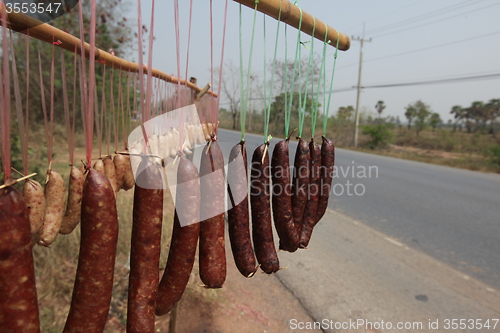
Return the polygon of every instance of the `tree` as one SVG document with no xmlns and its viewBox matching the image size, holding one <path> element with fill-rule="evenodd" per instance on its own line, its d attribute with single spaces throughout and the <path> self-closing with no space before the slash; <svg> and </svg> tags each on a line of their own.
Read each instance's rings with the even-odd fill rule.
<svg viewBox="0 0 500 333">
<path fill-rule="evenodd" d="M 427 126 L 427 118 L 430 116 L 431 112 L 430 107 L 419 100 L 415 103 L 415 107 L 417 111 L 416 114 L 416 120 L 415 125 L 416 133 L 417 137 L 421 131 Z"/>
<path fill-rule="evenodd" d="M 411 125 L 411 123 L 415 118 L 415 123 L 416 135 L 418 136 L 420 132 L 424 129 L 427 124 L 427 119 L 431 113 L 429 106 L 424 103 L 420 100 L 419 100 L 414 103 L 407 106 L 405 115 L 409 122 L 409 129 Z"/>
<path fill-rule="evenodd" d="M 434 129 L 432 130 L 435 131 L 435 129 L 439 123 L 440 124 L 442 121 L 442 119 L 441 119 L 439 114 L 437 113 L 432 113 L 430 116 L 429 122 L 430 126 Z"/>
<path fill-rule="evenodd" d="M 455 120 L 454 131 L 455 131 L 458 124 L 459 123 L 464 120 L 464 115 L 465 111 L 464 110 L 461 106 L 458 105 L 454 105 L 456 106 L 453 106 L 451 111 L 449 112 L 454 115 Z"/>
<path fill-rule="evenodd" d="M 412 129 L 411 128 L 412 123 L 416 116 L 416 108 L 410 105 L 406 107 L 405 117 L 407 118 L 408 122 L 408 129 Z"/>
<path fill-rule="evenodd" d="M 294 92 L 293 94 L 287 93 L 288 94 L 282 93 L 274 98 L 276 99 L 272 103 L 270 109 L 270 118 L 275 130 L 279 133 L 284 133 L 285 129 L 285 110 L 289 107 L 290 99 L 292 98 L 291 103 L 292 101 L 290 113 L 292 117 L 298 117 L 298 113 L 300 109 L 304 104 L 300 105 L 301 100 L 300 96 L 298 92 Z M 306 117 L 311 115 L 311 111 L 313 107 L 313 100 L 308 97 L 305 101 L 305 115 Z M 290 135 L 287 132 L 286 135 Z M 304 98 L 302 95 L 302 99 Z"/>
<path fill-rule="evenodd" d="M 340 121 L 344 121 L 349 120 L 351 119 L 354 113 L 354 108 L 353 106 L 349 106 L 345 107 L 343 106 L 339 108 L 337 112 L 337 117 Z"/>
<path fill-rule="evenodd" d="M 375 108 L 376 108 L 379 115 L 379 119 L 380 118 L 383 111 L 386 107 L 386 105 L 384 105 L 384 101 L 380 100 L 379 100 L 375 106 Z"/>
<path fill-rule="evenodd" d="M 232 120 L 232 129 L 235 130 L 236 128 L 237 116 L 240 111 L 240 100 L 241 100 L 239 83 L 237 78 L 239 77 L 239 71 L 230 61 L 226 63 L 224 70 L 226 74 L 223 76 L 222 85 L 222 91 L 227 100 L 229 104 L 229 110 L 231 114 Z"/>
</svg>

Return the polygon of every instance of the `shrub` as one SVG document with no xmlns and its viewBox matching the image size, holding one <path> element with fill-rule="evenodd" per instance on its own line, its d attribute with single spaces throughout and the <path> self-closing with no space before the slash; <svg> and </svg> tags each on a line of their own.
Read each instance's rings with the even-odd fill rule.
<svg viewBox="0 0 500 333">
<path fill-rule="evenodd" d="M 488 151 L 488 153 L 490 161 L 494 166 L 499 167 L 500 167 L 500 147 L 498 144 L 497 146 L 491 147 Z"/>
<path fill-rule="evenodd" d="M 366 145 L 372 149 L 385 147 L 386 146 L 393 141 L 394 136 L 389 124 L 379 124 L 377 125 L 367 125 L 363 127 L 363 135 L 370 135 L 371 139 Z"/>
</svg>

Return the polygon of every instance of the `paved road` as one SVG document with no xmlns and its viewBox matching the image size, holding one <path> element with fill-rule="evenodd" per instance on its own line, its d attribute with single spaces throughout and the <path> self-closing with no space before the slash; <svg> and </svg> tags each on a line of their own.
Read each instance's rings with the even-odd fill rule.
<svg viewBox="0 0 500 333">
<path fill-rule="evenodd" d="M 440 261 L 495 288 L 500 290 L 500 175 L 488 174 L 350 151 L 337 148 L 336 155 L 337 176 L 334 180 L 333 194 L 330 200 L 330 208 L 352 219 L 360 221 L 389 237 L 397 243 L 401 243 Z M 239 141 L 239 133 L 220 129 L 219 141 L 234 144 Z M 262 136 L 247 134 L 246 138 L 249 157 L 255 147 L 262 143 Z M 295 152 L 296 143 L 291 141 L 290 151 Z M 335 227 L 330 231 L 335 234 Z"/>
</svg>

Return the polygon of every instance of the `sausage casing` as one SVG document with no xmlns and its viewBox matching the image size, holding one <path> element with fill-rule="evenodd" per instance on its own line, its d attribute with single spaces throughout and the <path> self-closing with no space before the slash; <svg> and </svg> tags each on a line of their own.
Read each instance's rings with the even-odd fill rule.
<svg viewBox="0 0 500 333">
<path fill-rule="evenodd" d="M 29 217 L 31 228 L 32 241 L 32 245 L 35 245 L 40 239 L 41 234 L 43 229 L 45 214 L 46 204 L 44 190 L 40 183 L 34 180 L 29 179 L 25 181 L 23 188 L 23 196 L 29 213 Z"/>
<path fill-rule="evenodd" d="M 226 278 L 226 262 L 224 234 L 225 189 L 224 170 L 224 159 L 221 149 L 216 141 L 211 141 L 205 147 L 201 155 L 200 172 L 201 214 L 203 220 L 200 225 L 199 256 L 200 274 L 200 278 L 207 288 L 221 288 Z"/>
<path fill-rule="evenodd" d="M 68 234 L 72 232 L 76 226 L 80 223 L 81 215 L 81 205 L 83 192 L 83 188 L 85 180 L 85 176 L 79 169 L 74 166 L 71 167 L 68 190 L 68 197 L 66 209 L 60 228 L 59 233 L 64 234 Z"/>
<path fill-rule="evenodd" d="M 131 156 L 125 155 L 123 160 L 124 160 L 123 164 L 124 168 L 124 177 L 122 185 L 122 187 L 120 187 L 126 191 L 134 187 L 135 183 L 134 175 L 132 169 L 130 157 Z"/>
<path fill-rule="evenodd" d="M 263 144 L 257 147 L 252 156 L 251 178 L 250 189 L 250 196 L 252 216 L 252 231 L 255 253 L 261 268 L 267 274 L 276 273 L 279 269 L 279 261 L 274 243 L 272 227 L 270 200 L 270 174 L 269 155 L 267 148 L 268 144 Z"/>
<path fill-rule="evenodd" d="M 307 201 L 309 181 L 309 173 L 310 155 L 309 146 L 307 142 L 301 138 L 300 138 L 298 143 L 294 161 L 294 169 L 292 185 L 292 211 L 294 222 L 298 235 L 300 235 L 302 228 L 302 222 Z"/>
<path fill-rule="evenodd" d="M 70 310 L 63 332 L 90 332 L 101 333 L 104 329 L 108 315 L 111 300 L 118 233 L 118 221 L 114 191 L 111 185 L 104 175 L 95 170 L 90 169 L 85 181 L 82 201 L 81 224 L 81 236 L 79 257 Z"/>
<path fill-rule="evenodd" d="M 184 157 L 180 159 L 177 175 L 176 204 L 176 209 L 174 215 L 174 222 L 169 253 L 164 273 L 158 286 L 158 291 L 155 310 L 156 315 L 160 316 L 168 313 L 171 309 L 180 299 L 187 285 L 194 264 L 200 229 L 200 194 L 199 175 L 195 165 Z"/>
<path fill-rule="evenodd" d="M 322 138 L 321 155 L 320 187 L 320 194 L 318 202 L 318 206 L 315 224 L 319 222 L 324 215 L 328 206 L 328 201 L 329 199 L 334 169 L 335 157 L 335 148 L 333 142 L 329 139 L 323 136 Z"/>
<path fill-rule="evenodd" d="M 8 186 L 0 190 L 0 312 L 0 332 L 4 333 L 33 332 L 40 332 L 39 323 L 39 316 L 32 250 L 32 240 L 28 209 L 20 193 L 13 186 Z"/>
<path fill-rule="evenodd" d="M 137 184 L 134 190 L 133 217 L 130 263 L 127 321 L 127 332 L 154 332 L 155 326 L 155 304 L 159 279 L 158 274 L 159 269 L 162 223 L 163 213 L 163 188 L 158 188 L 158 184 L 162 182 L 162 170 L 159 166 L 149 163 L 147 158 L 140 163 L 144 164 L 139 167 L 140 172 L 137 177 Z"/>
<path fill-rule="evenodd" d="M 288 140 L 282 140 L 275 145 L 271 161 L 272 181 L 272 208 L 275 227 L 280 240 L 280 248 L 286 251 L 293 252 L 297 250 L 299 243 L 299 237 L 294 223 L 292 211 L 292 194 L 290 178 L 290 173 Z"/>
<path fill-rule="evenodd" d="M 257 269 L 255 255 L 252 245 L 250 231 L 249 207 L 248 196 L 248 187 L 247 154 L 244 141 L 233 147 L 230 153 L 229 158 L 227 178 L 228 184 L 228 203 L 231 207 L 228 211 L 228 229 L 231 247 L 236 266 L 242 275 L 246 277 L 252 276 Z"/>
<path fill-rule="evenodd" d="M 45 188 L 45 194 L 46 204 L 44 224 L 39 244 L 41 245 L 48 246 L 53 243 L 59 233 L 65 210 L 65 187 L 63 179 L 60 174 L 54 171 L 48 171 L 49 180 Z"/>
<path fill-rule="evenodd" d="M 113 161 L 110 156 L 108 156 L 103 159 L 104 170 L 104 174 L 111 184 L 115 193 L 118 192 L 119 188 L 117 187 L 117 183 L 115 165 Z"/>
<path fill-rule="evenodd" d="M 320 179 L 321 157 L 321 150 L 319 145 L 312 140 L 310 143 L 310 177 L 308 191 L 308 198 L 303 219 L 303 225 L 300 237 L 300 248 L 306 248 L 309 242 L 315 224 L 320 190 Z"/>
</svg>

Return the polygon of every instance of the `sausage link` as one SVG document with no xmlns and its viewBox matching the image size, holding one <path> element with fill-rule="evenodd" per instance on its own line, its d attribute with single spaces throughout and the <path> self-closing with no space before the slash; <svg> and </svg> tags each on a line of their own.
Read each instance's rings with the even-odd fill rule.
<svg viewBox="0 0 500 333">
<path fill-rule="evenodd" d="M 163 189 L 156 189 L 162 181 L 162 170 L 156 165 L 149 163 L 146 157 L 139 168 L 142 172 L 137 176 L 138 184 L 134 189 L 133 220 L 131 246 L 128 298 L 127 325 L 127 332 L 138 332 L 151 333 L 155 331 L 155 303 L 159 279 L 158 274 L 160 257 L 163 210 Z"/>
<path fill-rule="evenodd" d="M 23 332 L 27 333 L 40 332 L 39 323 L 39 316 L 32 250 L 32 240 L 28 209 L 20 193 L 13 186 L 8 186 L 0 190 L 0 309 L 0 333 L 14 333 Z"/>
<path fill-rule="evenodd" d="M 130 156 L 126 155 L 124 157 L 124 178 L 123 183 L 121 188 L 125 190 L 126 191 L 134 187 L 135 183 L 134 175 L 132 170 Z"/>
<path fill-rule="evenodd" d="M 44 246 L 48 246 L 54 242 L 59 232 L 64 215 L 65 203 L 65 187 L 63 179 L 60 174 L 54 171 L 49 171 L 48 174 L 49 180 L 46 185 L 45 190 L 46 206 L 44 224 L 39 244 Z"/>
<path fill-rule="evenodd" d="M 308 198 L 303 220 L 303 225 L 300 237 L 300 248 L 307 248 L 315 224 L 320 190 L 320 179 L 321 157 L 321 151 L 320 147 L 312 138 L 309 145 L 310 151 L 310 174 L 308 192 Z"/>
<path fill-rule="evenodd" d="M 299 243 L 299 236 L 294 223 L 292 211 L 292 195 L 290 179 L 289 151 L 288 140 L 282 140 L 275 145 L 272 157 L 271 164 L 273 189 L 272 194 L 272 207 L 274 223 L 276 230 L 280 240 L 280 249 L 291 252 L 297 251 Z"/>
<path fill-rule="evenodd" d="M 68 197 L 66 209 L 61 225 L 59 233 L 64 234 L 68 234 L 72 232 L 76 226 L 80 223 L 81 215 L 81 206 L 84 182 L 85 182 L 85 176 L 79 169 L 74 166 L 71 167 L 68 190 Z"/>
<path fill-rule="evenodd" d="M 120 154 L 116 154 L 113 159 L 113 161 L 115 168 L 116 183 L 117 191 L 121 189 L 123 186 L 125 176 L 126 164 L 126 158 L 125 156 Z"/>
<path fill-rule="evenodd" d="M 40 239 L 41 234 L 43 229 L 46 205 L 45 198 L 44 190 L 40 183 L 34 180 L 28 179 L 24 182 L 23 190 L 23 194 L 24 200 L 28 209 L 31 228 L 32 241 L 32 245 L 35 245 Z"/>
<path fill-rule="evenodd" d="M 158 291 L 155 310 L 156 315 L 160 316 L 168 313 L 171 309 L 180 299 L 187 285 L 194 264 L 200 229 L 200 194 L 199 175 L 195 165 L 190 161 L 183 157 L 180 161 L 178 168 L 177 179 L 176 202 L 176 209 L 174 215 L 174 222 L 169 253 L 164 273 L 158 287 Z"/>
<path fill-rule="evenodd" d="M 93 168 L 100 173 L 104 175 L 104 163 L 102 158 L 99 158 L 94 164 Z"/>
<path fill-rule="evenodd" d="M 200 179 L 201 207 L 202 218 L 209 217 L 201 222 L 200 227 L 199 254 L 200 278 L 207 288 L 221 288 L 226 278 L 226 261 L 224 233 L 225 222 L 224 222 L 225 200 L 224 159 L 221 149 L 216 141 L 211 141 L 205 147 L 201 155 L 200 170 Z"/>
<path fill-rule="evenodd" d="M 315 224 L 319 222 L 324 215 L 328 206 L 328 202 L 330 194 L 331 187 L 334 168 L 335 158 L 335 148 L 333 142 L 329 139 L 323 136 L 322 139 L 321 153 L 320 190 L 321 190 L 318 202 L 318 207 Z"/>
<path fill-rule="evenodd" d="M 104 175 L 91 168 L 86 178 L 84 186 L 82 202 L 80 250 L 78 264 L 70 309 L 63 332 L 74 332 L 101 333 L 104 329 L 108 316 L 112 293 L 115 260 L 118 235 L 118 221 L 115 196 L 111 185 Z"/>
<path fill-rule="evenodd" d="M 298 143 L 294 161 L 294 171 L 292 185 L 292 211 L 294 222 L 298 235 L 300 236 L 302 228 L 302 222 L 307 201 L 309 181 L 309 173 L 310 155 L 309 146 L 307 142 L 301 138 L 300 138 Z"/>
<path fill-rule="evenodd" d="M 274 243 L 272 228 L 270 200 L 270 176 L 269 153 L 267 152 L 268 142 L 256 148 L 253 154 L 252 158 L 251 179 L 250 194 L 252 217 L 252 229 L 253 239 L 256 256 L 262 270 L 267 274 L 276 273 L 279 269 L 279 262 Z"/>
<path fill-rule="evenodd" d="M 247 154 L 244 140 L 233 147 L 230 153 L 229 158 L 227 179 L 228 181 L 228 195 L 229 193 L 228 204 L 232 207 L 228 211 L 228 229 L 231 247 L 236 266 L 242 275 L 246 277 L 252 277 L 257 269 L 255 255 L 252 245 L 250 231 L 248 192 Z"/>
<path fill-rule="evenodd" d="M 116 172 L 114 163 L 110 156 L 108 156 L 103 159 L 104 169 L 104 174 L 111 184 L 112 187 L 115 193 L 118 192 L 119 188 L 117 187 Z"/>
</svg>

